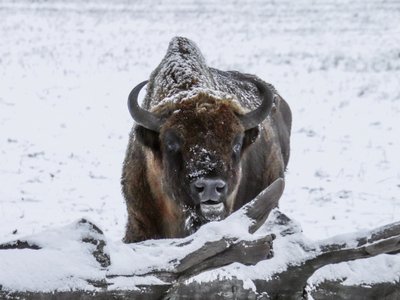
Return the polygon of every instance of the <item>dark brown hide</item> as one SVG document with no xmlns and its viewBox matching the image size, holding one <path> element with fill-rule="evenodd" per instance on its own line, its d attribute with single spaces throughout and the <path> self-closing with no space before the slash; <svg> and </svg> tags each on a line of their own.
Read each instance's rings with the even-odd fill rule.
<svg viewBox="0 0 400 300">
<path fill-rule="evenodd" d="M 159 133 L 138 125 L 134 127 L 131 133 L 123 168 L 122 181 L 123 193 L 127 204 L 128 222 L 124 242 L 132 242 L 155 238 L 165 238 L 182 237 L 190 234 L 206 221 L 199 214 L 198 204 L 190 191 L 189 186 L 198 178 L 219 178 L 227 182 L 227 195 L 224 201 L 224 216 L 239 208 L 252 199 L 276 179 L 283 176 L 289 157 L 289 142 L 291 123 L 291 113 L 287 104 L 269 84 L 276 96 L 274 105 L 270 114 L 259 126 L 245 131 L 237 116 L 258 107 L 260 101 L 258 91 L 254 84 L 246 79 L 250 76 L 235 72 L 223 72 L 206 66 L 200 52 L 192 41 L 182 38 L 174 38 L 171 43 L 166 56 L 158 67 L 151 75 L 143 107 L 165 120 Z M 233 151 L 239 140 L 241 147 L 238 155 Z M 165 97 L 176 97 L 171 101 L 165 100 Z M 251 76 L 255 80 L 262 82 L 256 76 Z"/>
</svg>

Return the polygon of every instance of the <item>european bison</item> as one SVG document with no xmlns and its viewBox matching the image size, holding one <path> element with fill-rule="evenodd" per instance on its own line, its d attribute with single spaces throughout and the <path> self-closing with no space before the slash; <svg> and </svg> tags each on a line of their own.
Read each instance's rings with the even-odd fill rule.
<svg viewBox="0 0 400 300">
<path fill-rule="evenodd" d="M 128 101 L 129 110 L 136 123 L 131 132 L 122 172 L 122 186 L 128 212 L 128 222 L 124 241 L 129 243 L 149 239 L 182 237 L 191 234 L 207 221 L 222 219 L 248 202 L 277 178 L 283 177 L 289 158 L 289 143 L 291 124 L 291 112 L 289 106 L 277 93 L 273 86 L 252 75 L 231 71 L 224 72 L 207 66 L 203 57 L 196 45 L 186 38 L 176 37 L 171 41 L 165 57 L 151 75 L 149 81 L 142 82 L 131 91 Z M 147 83 L 147 92 L 141 109 L 138 103 L 139 92 Z"/>
</svg>

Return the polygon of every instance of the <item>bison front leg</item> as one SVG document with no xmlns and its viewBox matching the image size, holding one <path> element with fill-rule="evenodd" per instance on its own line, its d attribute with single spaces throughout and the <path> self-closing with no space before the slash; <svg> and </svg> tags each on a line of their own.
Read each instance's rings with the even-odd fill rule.
<svg viewBox="0 0 400 300">
<path fill-rule="evenodd" d="M 149 239 L 155 239 L 160 237 L 159 233 L 152 222 L 147 217 L 142 214 L 138 214 L 135 209 L 128 206 L 128 220 L 127 222 L 125 236 L 123 240 L 126 243 L 132 243 L 142 241 Z"/>
</svg>

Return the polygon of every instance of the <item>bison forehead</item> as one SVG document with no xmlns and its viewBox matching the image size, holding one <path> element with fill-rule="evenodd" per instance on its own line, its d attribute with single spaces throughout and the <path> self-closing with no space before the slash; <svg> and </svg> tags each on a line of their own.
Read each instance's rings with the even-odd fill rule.
<svg viewBox="0 0 400 300">
<path fill-rule="evenodd" d="M 170 108 L 173 112 L 167 119 L 164 129 L 173 128 L 178 131 L 182 137 L 189 145 L 193 145 L 203 139 L 209 142 L 215 142 L 219 144 L 223 144 L 230 143 L 233 138 L 239 133 L 243 131 L 243 127 L 241 124 L 237 115 L 242 113 L 241 108 L 235 103 L 229 100 L 216 99 L 209 95 L 205 94 L 198 94 L 196 97 L 174 105 L 173 110 Z"/>
</svg>

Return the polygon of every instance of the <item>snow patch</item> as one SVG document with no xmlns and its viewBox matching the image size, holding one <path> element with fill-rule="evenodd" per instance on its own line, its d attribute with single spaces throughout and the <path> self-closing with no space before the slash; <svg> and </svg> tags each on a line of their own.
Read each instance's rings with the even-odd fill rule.
<svg viewBox="0 0 400 300">
<path fill-rule="evenodd" d="M 367 259 L 362 259 L 350 262 L 345 262 L 326 266 L 316 271 L 308 282 L 312 286 L 316 286 L 326 280 L 334 281 L 337 280 L 342 281 L 344 285 L 366 285 L 387 282 L 400 283 L 400 259 L 399 255 L 387 255 L 383 254 L 378 256 Z"/>
</svg>

